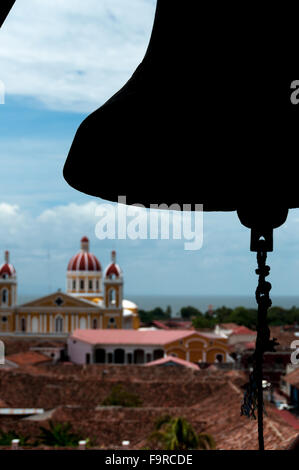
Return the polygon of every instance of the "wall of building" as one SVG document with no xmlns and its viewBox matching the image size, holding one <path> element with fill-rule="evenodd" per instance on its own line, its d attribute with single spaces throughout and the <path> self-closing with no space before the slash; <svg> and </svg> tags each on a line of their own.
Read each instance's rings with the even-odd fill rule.
<svg viewBox="0 0 299 470">
<path fill-rule="evenodd" d="M 172 343 L 165 346 L 165 351 L 167 355 L 175 355 L 180 358 L 186 360 L 193 362 L 207 362 L 212 363 L 216 362 L 218 354 L 222 356 L 224 362 L 226 362 L 229 351 L 226 338 L 212 339 L 198 336 L 196 333 L 194 335 Z"/>
<path fill-rule="evenodd" d="M 69 359 L 74 363 L 77 364 L 86 364 L 86 355 L 89 354 L 92 362 L 93 352 L 93 347 L 89 344 L 69 338 L 68 337 L 67 346 Z"/>
<path fill-rule="evenodd" d="M 193 362 L 201 362 L 214 363 L 220 361 L 224 363 L 228 362 L 228 347 L 225 338 L 217 340 L 201 337 L 200 338 L 196 332 L 193 336 L 164 345 L 157 345 L 153 346 L 147 345 L 113 345 L 115 344 L 93 346 L 92 362 L 102 363 L 139 364 L 150 362 L 166 355 L 174 355 L 180 358 Z M 72 343 L 72 347 L 69 353 L 71 362 L 83 364 L 77 361 L 79 356 L 81 360 L 85 360 L 80 355 L 81 350 L 86 354 L 86 347 L 79 346 L 80 342 L 76 339 L 76 343 Z M 77 347 L 79 350 L 78 354 L 76 351 Z"/>
<path fill-rule="evenodd" d="M 229 336 L 228 340 L 228 344 L 233 345 L 244 342 L 245 343 L 254 342 L 256 339 L 256 335 L 246 335 L 242 334 L 242 335 L 233 334 Z"/>
</svg>

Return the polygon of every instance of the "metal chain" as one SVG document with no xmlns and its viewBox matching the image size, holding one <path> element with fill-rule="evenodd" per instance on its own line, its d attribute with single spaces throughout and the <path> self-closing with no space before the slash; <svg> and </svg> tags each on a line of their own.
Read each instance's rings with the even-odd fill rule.
<svg viewBox="0 0 299 470">
<path fill-rule="evenodd" d="M 275 338 L 270 341 L 270 330 L 267 323 L 267 312 L 272 304 L 269 294 L 272 286 L 266 279 L 270 272 L 270 267 L 266 265 L 267 253 L 264 248 L 264 240 L 260 240 L 257 255 L 257 260 L 258 268 L 255 272 L 259 275 L 258 284 L 256 291 L 256 299 L 258 306 L 256 349 L 252 356 L 253 364 L 253 370 L 249 377 L 249 381 L 246 385 L 243 402 L 241 409 L 241 414 L 251 418 L 256 419 L 255 411 L 258 410 L 258 428 L 259 450 L 264 450 L 263 421 L 264 406 L 263 399 L 263 356 L 266 351 L 275 351 L 275 348 L 278 344 Z"/>
</svg>

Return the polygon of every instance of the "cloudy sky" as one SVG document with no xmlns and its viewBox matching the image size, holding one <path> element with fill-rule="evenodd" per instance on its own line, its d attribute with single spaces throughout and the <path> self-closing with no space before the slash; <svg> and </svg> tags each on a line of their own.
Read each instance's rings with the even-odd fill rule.
<svg viewBox="0 0 299 470">
<path fill-rule="evenodd" d="M 184 240 L 99 240 L 95 233 L 97 221 L 96 209 L 101 200 L 79 193 L 67 185 L 62 176 L 62 169 L 76 129 L 83 119 L 102 104 L 128 80 L 143 56 L 149 39 L 154 16 L 155 0 L 24 0 L 17 2 L 0 32 L 0 79 L 5 87 L 5 104 L 0 106 L 1 193 L 0 202 L 0 250 L 9 249 L 19 277 L 19 290 L 20 294 L 41 295 L 65 286 L 65 273 L 68 260 L 79 248 L 79 241 L 82 235 L 90 236 L 92 250 L 99 258 L 104 268 L 109 261 L 109 254 L 112 249 L 117 249 L 119 262 L 125 273 L 126 292 L 131 294 L 220 295 L 252 295 L 256 285 L 255 256 L 249 252 L 249 231 L 238 223 L 236 214 L 204 214 L 204 228 L 203 247 L 197 251 L 184 251 Z M 299 211 L 291 212 L 286 224 L 275 232 L 275 251 L 269 257 L 273 290 L 277 295 L 299 295 Z"/>
</svg>

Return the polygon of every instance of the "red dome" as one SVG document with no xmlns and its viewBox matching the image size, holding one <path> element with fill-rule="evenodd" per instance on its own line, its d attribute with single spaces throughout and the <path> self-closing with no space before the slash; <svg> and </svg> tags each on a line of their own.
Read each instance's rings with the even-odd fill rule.
<svg viewBox="0 0 299 470">
<path fill-rule="evenodd" d="M 10 276 L 14 276 L 16 273 L 15 269 L 12 264 L 6 263 L 5 263 L 0 266 L 0 277 L 4 277 L 6 275 Z"/>
<path fill-rule="evenodd" d="M 100 263 L 96 257 L 96 256 L 89 252 L 89 240 L 85 235 L 81 240 L 81 251 L 72 257 L 69 262 L 67 270 L 70 271 L 101 271 L 101 267 Z"/>
<path fill-rule="evenodd" d="M 91 253 L 87 252 L 80 252 L 72 257 L 68 265 L 68 271 L 101 271 L 101 266 L 99 261 L 96 257 L 96 256 Z"/>
<path fill-rule="evenodd" d="M 121 271 L 118 265 L 114 263 L 112 263 L 106 268 L 105 273 L 105 277 L 109 277 L 115 275 L 117 277 L 119 277 L 121 275 Z"/>
</svg>

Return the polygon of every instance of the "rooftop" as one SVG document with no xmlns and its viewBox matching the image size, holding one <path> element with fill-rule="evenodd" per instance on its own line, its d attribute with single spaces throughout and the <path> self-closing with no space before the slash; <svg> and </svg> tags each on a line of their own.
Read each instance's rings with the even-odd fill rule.
<svg viewBox="0 0 299 470">
<path fill-rule="evenodd" d="M 199 368 L 197 365 L 189 361 L 184 360 L 177 357 L 170 356 L 166 356 L 157 360 L 146 363 L 145 366 L 164 366 L 168 365 L 173 366 L 182 366 L 193 369 L 198 370 Z"/>
<path fill-rule="evenodd" d="M 6 360 L 14 363 L 20 365 L 31 365 L 52 361 L 49 357 L 37 352 L 33 351 L 25 351 L 27 352 L 22 352 L 10 355 L 6 357 Z"/>
<path fill-rule="evenodd" d="M 192 425 L 197 432 L 207 432 L 215 438 L 217 449 L 230 450 L 244 450 L 257 449 L 257 422 L 240 416 L 240 405 L 244 391 L 241 386 L 248 380 L 241 371 L 209 370 L 196 370 L 185 367 L 149 367 L 104 365 L 78 366 L 50 365 L 44 364 L 37 367 L 0 371 L 1 397 L 8 408 L 42 408 L 50 412 L 51 418 L 45 418 L 43 426 L 48 427 L 50 419 L 55 422 L 70 422 L 74 431 L 95 439 L 95 446 L 110 449 L 120 446 L 124 438 L 130 441 L 132 450 L 147 446 L 145 442 L 154 429 L 155 421 L 166 414 L 173 416 L 184 416 Z M 267 402 L 266 407 L 267 415 L 264 419 L 265 439 L 266 450 L 284 449 L 296 438 L 298 431 L 279 414 Z M 111 391 L 111 387 L 117 383 L 130 392 L 136 393 L 142 401 L 141 406 L 136 408 L 108 407 L 101 406 L 102 402 Z M 40 433 L 38 421 L 19 419 L 13 421 L 4 415 L 1 419 L 1 429 L 6 432 L 11 431 L 30 436 L 33 442 Z"/>
<path fill-rule="evenodd" d="M 191 330 L 148 330 L 144 331 L 136 330 L 114 329 L 82 330 L 78 329 L 73 332 L 71 339 L 82 341 L 91 344 L 115 344 L 154 345 L 164 345 L 187 337 L 196 334 L 200 336 L 212 339 L 224 339 L 220 336 L 215 334 L 198 332 Z"/>
</svg>

